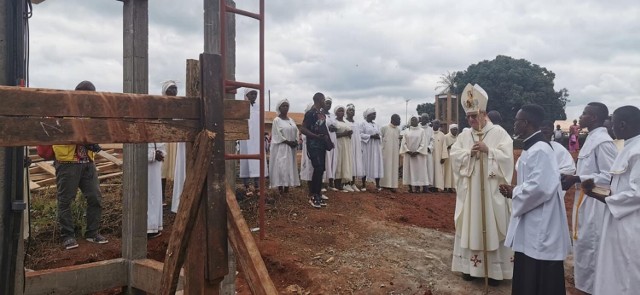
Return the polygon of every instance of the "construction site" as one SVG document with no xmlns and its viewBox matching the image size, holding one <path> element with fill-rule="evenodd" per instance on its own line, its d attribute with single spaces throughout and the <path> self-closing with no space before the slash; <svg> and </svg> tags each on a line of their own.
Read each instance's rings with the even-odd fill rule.
<svg viewBox="0 0 640 295">
<path fill-rule="evenodd" d="M 264 41 L 264 0 L 259 0 L 259 11 L 237 9 L 234 0 L 204 1 L 204 49 L 200 55 L 184 61 L 186 71 L 184 96 L 169 97 L 149 94 L 148 33 L 148 10 L 155 2 L 146 0 L 123 0 L 123 93 L 75 91 L 26 87 L 28 68 L 24 41 L 28 11 L 32 0 L 0 0 L 0 12 L 7 21 L 0 28 L 1 40 L 6 40 L 0 50 L 1 133 L 0 206 L 0 294 L 397 294 L 485 294 L 484 284 L 479 280 L 467 282 L 451 271 L 456 194 L 442 192 L 416 195 L 401 187 L 397 192 L 376 192 L 373 186 L 366 192 L 351 194 L 327 192 L 331 202 L 325 210 L 309 208 L 305 183 L 285 194 L 263 189 L 255 196 L 248 196 L 237 178 L 237 162 L 241 159 L 259 160 L 264 165 L 266 154 L 237 154 L 234 141 L 248 139 L 249 102 L 233 99 L 240 88 L 257 89 L 261 105 L 260 122 L 265 122 Z M 42 145 L 100 143 L 102 147 L 95 160 L 103 201 L 102 233 L 111 241 L 103 246 L 79 240 L 80 248 L 68 251 L 61 248 L 56 220 L 56 172 L 53 162 L 38 157 L 35 146 Z M 147 146 L 148 142 L 186 142 L 190 147 L 187 157 L 187 175 L 177 215 L 164 206 L 163 235 L 154 239 L 147 239 Z M 235 81 L 236 21 L 240 16 L 255 20 L 259 28 L 259 81 Z M 568 294 L 573 294 L 573 265 L 568 259 L 565 269 Z M 79 196 L 73 208 L 74 217 L 81 223 L 86 205 Z M 490 288 L 488 294 L 511 294 L 511 282 Z M 574 199 L 567 196 L 565 201 L 569 217 Z M 264 174 L 260 179 L 261 188 L 266 186 Z M 170 179 L 165 190 L 170 191 L 173 184 Z M 516 161 L 521 151 L 514 151 Z"/>
</svg>

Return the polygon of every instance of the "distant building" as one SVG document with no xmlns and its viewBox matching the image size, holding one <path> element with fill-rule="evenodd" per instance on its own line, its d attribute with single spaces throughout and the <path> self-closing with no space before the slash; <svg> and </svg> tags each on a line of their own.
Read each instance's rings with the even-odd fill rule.
<svg viewBox="0 0 640 295">
<path fill-rule="evenodd" d="M 447 134 L 450 124 L 458 124 L 459 110 L 459 99 L 457 95 L 449 93 L 444 93 L 442 94 L 437 94 L 435 97 L 435 119 L 438 119 L 441 123 L 441 131 Z"/>
<path fill-rule="evenodd" d="M 275 112 L 265 111 L 264 121 L 265 127 L 265 132 L 271 133 L 272 125 L 273 120 L 277 117 L 277 113 Z M 288 115 L 289 118 L 293 119 L 298 127 L 299 129 L 301 126 L 302 122 L 304 118 L 304 113 L 301 113 L 289 112 Z"/>
</svg>

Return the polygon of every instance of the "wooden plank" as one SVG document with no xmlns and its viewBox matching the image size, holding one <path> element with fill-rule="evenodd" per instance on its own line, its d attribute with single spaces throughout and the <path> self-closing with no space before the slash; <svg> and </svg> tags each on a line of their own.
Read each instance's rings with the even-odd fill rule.
<svg viewBox="0 0 640 295">
<path fill-rule="evenodd" d="M 177 215 L 175 219 L 165 259 L 163 271 L 161 290 L 160 294 L 168 295 L 174 293 L 176 289 L 179 272 L 184 261 L 187 247 L 197 215 L 201 200 L 201 197 L 207 175 L 208 163 L 213 152 L 213 142 L 216 135 L 209 131 L 203 130 L 198 136 L 194 144 L 192 151 L 188 156 L 186 169 L 187 173 L 184 188 L 180 198 L 180 203 Z"/>
<path fill-rule="evenodd" d="M 163 119 L 185 119 L 198 120 L 201 115 L 200 97 L 174 97 L 144 94 L 78 91 L 0 86 L 0 96 L 2 100 L 3 106 L 0 110 L 0 116 L 61 117 L 110 118 Z M 223 114 L 225 119 L 249 119 L 249 102 L 239 101 L 225 101 Z"/>
<path fill-rule="evenodd" d="M 219 284 L 228 272 L 228 249 L 227 245 L 228 237 L 226 224 L 227 216 L 225 190 L 225 160 L 224 133 L 223 136 L 217 136 L 214 141 L 213 154 L 208 166 L 206 192 L 206 212 L 207 261 L 206 276 L 208 283 Z M 217 134 L 223 133 L 225 124 L 220 112 L 222 110 L 224 89 L 222 78 L 222 59 L 220 55 L 210 54 L 200 54 L 202 93 L 204 115 L 203 119 L 205 128 Z"/>
<path fill-rule="evenodd" d="M 236 254 L 237 259 L 240 263 L 247 282 L 254 295 L 265 294 L 278 294 L 277 290 L 272 282 L 258 248 L 239 207 L 237 203 L 235 194 L 230 185 L 226 185 L 226 197 L 228 213 L 228 218 L 229 238 Z"/>
<path fill-rule="evenodd" d="M 25 294 L 88 294 L 114 288 L 120 287 L 127 284 L 127 264 L 123 258 L 109 260 L 54 269 L 31 272 L 26 272 L 25 290 Z"/>
<path fill-rule="evenodd" d="M 41 186 L 37 184 L 31 180 L 29 180 L 29 190 L 32 190 L 40 188 Z"/>
<path fill-rule="evenodd" d="M 201 126 L 198 121 L 186 120 L 179 121 L 171 120 L 150 120 L 94 119 L 64 118 L 60 119 L 48 118 L 23 118 L 19 120 L 6 117 L 0 117 L 0 146 L 17 146 L 45 144 L 78 144 L 108 142 L 135 143 L 160 142 L 178 142 L 193 141 Z M 248 126 L 246 120 L 229 120 L 225 126 L 225 133 L 228 133 L 228 140 L 248 139 Z"/>
<path fill-rule="evenodd" d="M 158 294 L 160 291 L 161 282 L 163 267 L 163 263 L 150 259 L 139 259 L 131 261 L 131 280 L 130 282 L 131 286 L 135 288 L 151 294 Z M 181 271 L 179 278 L 177 290 L 183 289 L 184 279 L 183 273 Z"/>
<path fill-rule="evenodd" d="M 121 167 L 123 163 L 121 159 L 119 159 L 114 156 L 103 150 L 104 151 L 100 151 L 97 155 L 110 161 L 115 164 L 119 167 Z"/>
<path fill-rule="evenodd" d="M 51 175 L 54 176 L 56 175 L 55 169 L 52 164 L 44 162 L 36 162 L 35 165 L 46 172 L 46 173 Z"/>
</svg>

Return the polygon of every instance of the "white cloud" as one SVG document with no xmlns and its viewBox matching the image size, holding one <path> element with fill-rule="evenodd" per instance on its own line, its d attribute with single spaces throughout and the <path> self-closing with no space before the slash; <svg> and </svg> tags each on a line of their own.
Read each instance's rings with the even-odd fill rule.
<svg viewBox="0 0 640 295">
<path fill-rule="evenodd" d="M 556 73 L 555 89 L 568 88 L 571 96 L 567 111 L 568 118 L 577 118 L 585 104 L 593 100 L 603 101 L 613 108 L 626 104 L 640 105 L 640 28 L 640 4 L 633 0 L 592 1 L 446 1 L 318 0 L 310 1 L 288 0 L 268 0 L 266 4 L 266 88 L 271 90 L 272 106 L 281 98 L 289 98 L 292 111 L 302 111 L 316 91 L 333 97 L 337 104 L 355 103 L 359 112 L 370 106 L 378 108 L 378 123 L 387 123 L 391 114 L 396 112 L 405 120 L 405 99 L 410 98 L 407 114 L 415 113 L 416 104 L 433 100 L 439 76 L 449 71 L 465 70 L 469 65 L 500 55 L 524 58 Z M 31 86 L 70 89 L 80 80 L 91 79 L 101 90 L 122 91 L 122 3 L 115 1 L 50 0 L 34 7 L 34 16 L 31 20 Z M 203 49 L 202 0 L 155 0 L 149 2 L 149 51 L 150 93 L 159 93 L 161 80 L 169 79 L 184 80 L 186 58 L 196 58 Z M 237 80 L 258 82 L 258 26 L 254 20 L 237 18 Z M 236 1 L 239 8 L 256 11 L 258 1 Z"/>
</svg>

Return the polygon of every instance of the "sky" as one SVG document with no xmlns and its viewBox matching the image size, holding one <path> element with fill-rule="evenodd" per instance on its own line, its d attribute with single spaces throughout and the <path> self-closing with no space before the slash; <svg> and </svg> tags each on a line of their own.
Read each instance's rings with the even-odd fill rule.
<svg viewBox="0 0 640 295">
<path fill-rule="evenodd" d="M 470 65 L 502 55 L 526 59 L 556 73 L 555 89 L 567 88 L 571 97 L 566 110 L 568 120 L 578 118 L 587 102 L 600 101 L 609 106 L 610 112 L 623 105 L 640 106 L 640 3 L 636 0 L 552 0 L 491 0 L 483 1 L 405 0 L 399 1 L 367 0 L 265 0 L 265 89 L 270 90 L 272 112 L 278 100 L 289 99 L 292 112 L 302 112 L 317 91 L 333 98 L 334 106 L 354 103 L 358 115 L 371 106 L 377 110 L 379 124 L 386 124 L 393 113 L 399 114 L 404 122 L 406 116 L 416 115 L 417 104 L 434 101 L 439 78 L 448 71 L 462 71 Z M 99 91 L 122 92 L 122 3 L 114 0 L 48 0 L 33 7 L 33 16 L 30 21 L 30 87 L 72 89 L 81 80 L 92 80 Z M 184 94 L 185 69 L 186 59 L 196 59 L 203 50 L 203 0 L 149 0 L 149 94 L 160 94 L 162 81 L 171 79 L 179 81 L 179 94 Z M 258 83 L 258 22 L 239 15 L 237 19 L 237 57 L 236 80 Z M 238 8 L 258 12 L 258 0 L 236 0 Z"/>
</svg>

